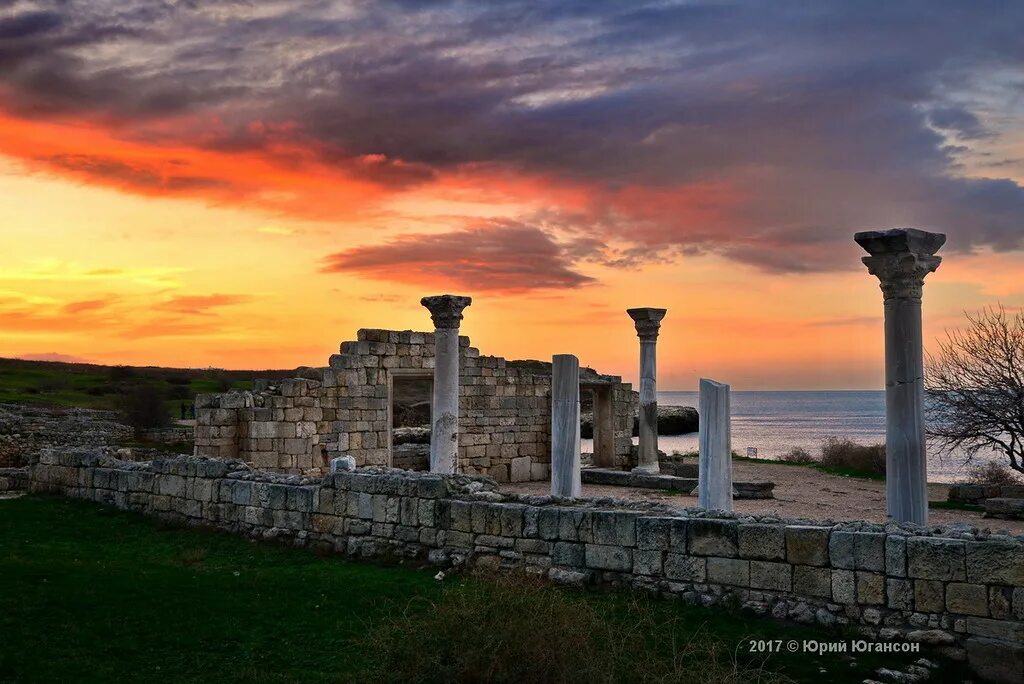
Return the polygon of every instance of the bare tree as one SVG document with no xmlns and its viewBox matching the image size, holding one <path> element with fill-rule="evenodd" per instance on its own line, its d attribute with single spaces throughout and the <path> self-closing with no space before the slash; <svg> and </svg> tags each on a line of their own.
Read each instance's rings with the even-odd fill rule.
<svg viewBox="0 0 1024 684">
<path fill-rule="evenodd" d="M 928 433 L 947 454 L 960 449 L 969 463 L 983 448 L 1005 453 L 1013 470 L 1024 472 L 1024 312 L 1012 316 L 1000 305 L 967 315 L 967 325 L 962 329 L 947 331 L 946 339 L 939 342 L 939 353 L 927 359 L 927 403 Z"/>
</svg>

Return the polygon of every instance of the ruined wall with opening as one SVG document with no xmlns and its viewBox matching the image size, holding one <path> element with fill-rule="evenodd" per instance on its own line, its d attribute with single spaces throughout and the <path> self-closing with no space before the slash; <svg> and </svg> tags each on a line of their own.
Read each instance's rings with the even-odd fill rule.
<svg viewBox="0 0 1024 684">
<path fill-rule="evenodd" d="M 259 468 L 298 473 L 319 473 L 333 456 L 353 455 L 358 465 L 391 466 L 391 387 L 395 378 L 410 374 L 429 375 L 434 367 L 434 333 L 361 329 L 356 341 L 344 342 L 326 369 L 309 369 L 314 379 L 303 378 L 257 384 L 253 391 L 199 396 L 196 401 L 196 455 L 244 459 Z M 459 471 L 464 473 L 487 475 L 499 481 L 544 480 L 550 475 L 551 364 L 536 362 L 512 362 L 500 357 L 481 355 L 463 335 L 460 339 L 460 412 Z M 632 424 L 637 404 L 630 386 L 616 376 L 604 376 L 585 368 L 580 377 L 588 384 L 609 387 L 612 465 L 628 466 L 632 458 Z"/>
</svg>

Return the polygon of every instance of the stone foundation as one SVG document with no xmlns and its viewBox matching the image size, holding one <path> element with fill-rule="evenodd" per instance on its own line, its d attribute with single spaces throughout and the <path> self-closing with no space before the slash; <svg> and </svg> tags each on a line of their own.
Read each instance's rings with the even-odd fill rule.
<svg viewBox="0 0 1024 684">
<path fill-rule="evenodd" d="M 357 557 L 399 556 L 442 565 L 468 565 L 542 573 L 557 582 L 613 584 L 710 605 L 731 596 L 751 611 L 806 623 L 859 625 L 871 638 L 919 641 L 988 653 L 994 640 L 1011 666 L 1024 660 L 1024 537 L 994 535 L 964 526 L 921 528 L 910 525 L 784 520 L 746 515 L 711 515 L 696 509 L 674 510 L 663 505 L 604 499 L 565 501 L 550 497 L 500 494 L 492 479 L 369 469 L 317 478 L 257 472 L 238 461 L 183 457 L 143 464 L 120 461 L 92 452 L 44 452 L 30 470 L 30 489 L 102 502 L 126 509 L 263 538 L 284 538 Z"/>
</svg>

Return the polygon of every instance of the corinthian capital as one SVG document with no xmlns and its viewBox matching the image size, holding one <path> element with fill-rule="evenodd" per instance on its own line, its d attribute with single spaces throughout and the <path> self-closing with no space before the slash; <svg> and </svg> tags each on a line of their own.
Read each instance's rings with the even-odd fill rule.
<svg viewBox="0 0 1024 684">
<path fill-rule="evenodd" d="M 429 310 L 436 329 L 458 329 L 463 318 L 463 310 L 472 303 L 472 298 L 446 294 L 442 295 L 423 297 L 420 303 Z"/>
<path fill-rule="evenodd" d="M 653 341 L 657 339 L 660 327 L 660 323 L 667 311 L 666 309 L 650 308 L 633 308 L 626 311 L 629 316 L 633 319 L 638 337 L 642 340 L 646 340 Z"/>
<path fill-rule="evenodd" d="M 946 240 L 946 235 L 913 229 L 892 229 L 894 230 L 860 232 L 855 234 L 855 241 L 871 255 L 861 259 L 870 273 L 878 277 L 885 301 L 896 298 L 909 299 L 921 299 L 925 276 L 938 268 L 942 258 L 934 255 Z"/>
</svg>

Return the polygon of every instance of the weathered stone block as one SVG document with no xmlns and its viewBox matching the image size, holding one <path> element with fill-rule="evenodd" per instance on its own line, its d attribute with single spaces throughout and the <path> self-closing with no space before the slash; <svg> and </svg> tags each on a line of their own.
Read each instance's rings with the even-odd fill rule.
<svg viewBox="0 0 1024 684">
<path fill-rule="evenodd" d="M 788 592 L 792 590 L 792 566 L 787 563 L 783 563 L 760 561 L 750 561 L 750 588 Z M 784 537 L 781 533 L 781 528 L 778 528 L 780 532 L 779 537 L 779 550 L 785 549 L 782 544 Z M 743 547 L 743 527 L 741 524 L 740 541 L 741 556 Z"/>
<path fill-rule="evenodd" d="M 593 542 L 597 544 L 631 546 L 636 546 L 635 536 L 636 514 L 602 511 L 595 511 L 592 515 Z"/>
<path fill-rule="evenodd" d="M 830 563 L 834 568 L 868 570 L 882 572 L 885 568 L 885 534 L 879 533 L 844 531 L 837 531 L 831 532 L 829 544 L 829 553 Z"/>
<path fill-rule="evenodd" d="M 985 585 L 954 582 L 950 582 L 946 587 L 946 609 L 950 612 L 960 614 L 984 617 L 988 617 L 988 593 Z"/>
<path fill-rule="evenodd" d="M 1004 641 L 981 637 L 973 637 L 966 640 L 964 644 L 970 666 L 978 675 L 988 681 L 1004 684 L 1015 684 L 1024 681 L 1024 645 L 1018 644 L 1009 644 Z"/>
<path fill-rule="evenodd" d="M 945 603 L 943 582 L 931 580 L 914 580 L 914 602 L 915 610 L 927 613 L 941 613 L 944 609 Z"/>
<path fill-rule="evenodd" d="M 670 579 L 692 582 L 704 582 L 706 578 L 706 571 L 707 559 L 702 557 L 694 557 L 682 554 L 666 553 L 664 567 L 665 576 Z"/>
<path fill-rule="evenodd" d="M 636 520 L 636 546 L 640 549 L 648 549 L 667 550 L 670 545 L 670 535 L 673 518 L 665 517 L 641 517 Z"/>
<path fill-rule="evenodd" d="M 825 598 L 832 598 L 831 571 L 827 568 L 802 565 L 795 565 L 793 569 L 793 583 L 794 591 L 800 594 Z"/>
<path fill-rule="evenodd" d="M 829 533 L 829 528 L 809 526 L 787 526 L 785 530 L 786 548 L 786 558 L 791 564 L 800 565 L 823 566 L 828 565 L 829 561 L 828 553 Z"/>
<path fill-rule="evenodd" d="M 735 586 L 747 587 L 750 583 L 750 561 L 730 558 L 708 557 L 707 562 L 707 581 L 711 583 L 725 584 Z"/>
<path fill-rule="evenodd" d="M 987 618 L 970 616 L 966 618 L 966 631 L 970 634 L 978 636 L 1000 639 L 1015 644 L 1024 644 L 1024 622 L 997 620 Z"/>
<path fill-rule="evenodd" d="M 1024 544 L 999 541 L 983 541 L 966 543 L 966 557 L 967 579 L 973 583 L 989 583 L 1024 586 Z"/>
<path fill-rule="evenodd" d="M 733 520 L 726 520 L 703 518 L 695 518 L 687 521 L 687 547 L 689 554 L 703 556 L 735 557 L 738 552 L 738 523 Z"/>
<path fill-rule="evenodd" d="M 856 604 L 857 600 L 856 591 L 856 577 L 854 571 L 838 569 L 831 572 L 832 600 L 838 603 L 847 604 Z"/>
<path fill-rule="evenodd" d="M 631 550 L 623 547 L 592 544 L 588 543 L 585 547 L 585 558 L 587 567 L 597 569 L 627 572 L 632 569 L 632 557 Z"/>
<path fill-rule="evenodd" d="M 785 544 L 785 528 L 780 525 L 756 523 L 758 524 L 739 524 L 738 529 L 738 553 L 741 558 L 764 560 L 785 560 L 786 549 Z"/>
<path fill-rule="evenodd" d="M 966 580 L 965 551 L 965 543 L 960 540 L 926 537 L 912 537 L 907 539 L 908 573 L 910 577 L 934 580 Z"/>
<path fill-rule="evenodd" d="M 886 581 L 886 586 L 887 606 L 895 610 L 912 611 L 914 608 L 914 603 L 913 584 L 911 580 L 889 578 Z"/>
<path fill-rule="evenodd" d="M 857 599 L 858 603 L 862 605 L 885 605 L 885 576 L 881 574 L 868 572 L 858 571 L 856 573 Z"/>
<path fill-rule="evenodd" d="M 664 552 L 660 550 L 642 549 L 638 549 L 633 551 L 633 572 L 637 574 L 651 576 L 661 576 L 663 569 L 663 564 Z"/>
<path fill-rule="evenodd" d="M 592 512 L 584 510 L 565 508 L 560 510 L 559 519 L 559 538 L 566 541 L 592 542 Z"/>
<path fill-rule="evenodd" d="M 895 577 L 906 577 L 907 571 L 906 548 L 906 537 L 899 535 L 888 535 L 885 540 L 885 571 L 887 575 Z"/>
</svg>

